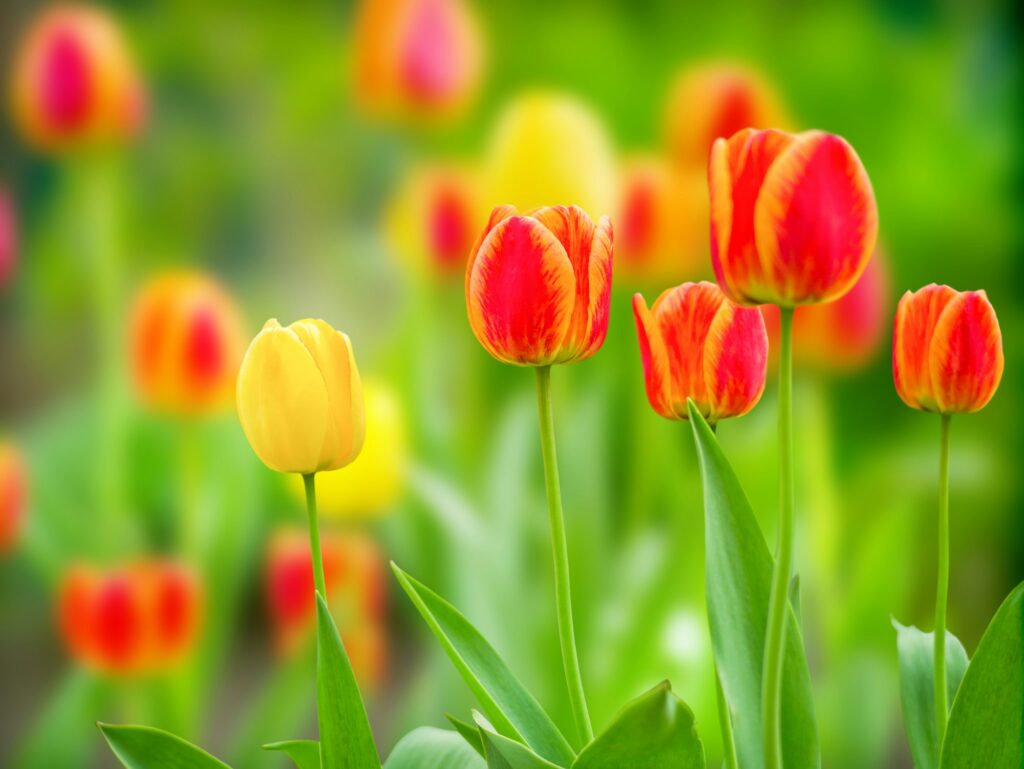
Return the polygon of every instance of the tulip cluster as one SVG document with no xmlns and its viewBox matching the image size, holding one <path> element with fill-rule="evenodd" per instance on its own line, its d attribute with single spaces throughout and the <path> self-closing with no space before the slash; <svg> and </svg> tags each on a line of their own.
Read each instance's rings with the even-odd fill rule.
<svg viewBox="0 0 1024 769">
<path fill-rule="evenodd" d="M 28 482 L 26 465 L 19 449 L 11 442 L 0 439 L 0 555 L 4 555 L 14 547 L 22 527 L 27 502 Z"/>
</svg>

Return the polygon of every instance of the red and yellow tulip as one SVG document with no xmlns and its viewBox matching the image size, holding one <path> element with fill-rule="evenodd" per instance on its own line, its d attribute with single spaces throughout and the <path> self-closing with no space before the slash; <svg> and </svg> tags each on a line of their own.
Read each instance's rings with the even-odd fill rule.
<svg viewBox="0 0 1024 769">
<path fill-rule="evenodd" d="M 900 299 L 895 318 L 893 344 L 893 372 L 896 389 L 903 401 L 912 408 L 944 414 L 975 412 L 984 407 L 993 396 L 1000 382 L 1004 366 L 1001 332 L 995 312 L 984 291 L 957 291 L 945 285 L 931 284 L 915 292 L 908 292 Z"/>
<path fill-rule="evenodd" d="M 747 305 L 771 303 L 786 307 L 835 300 L 850 290 L 862 274 L 875 247 L 878 228 L 877 206 L 868 176 L 852 147 L 838 136 L 814 130 L 796 135 L 774 130 L 757 131 L 749 129 L 713 143 L 709 167 L 712 262 L 719 285 L 732 300 Z"/>
<path fill-rule="evenodd" d="M 0 289 L 4 288 L 10 280 L 13 274 L 17 259 L 18 240 L 17 219 L 13 199 L 6 189 L 0 188 Z"/>
<path fill-rule="evenodd" d="M 612 225 L 606 216 L 595 226 L 586 212 L 576 206 L 559 206 L 536 209 L 520 216 L 512 205 L 496 207 L 471 253 L 466 276 L 466 290 L 469 319 L 476 338 L 497 359 L 514 365 L 539 366 L 583 360 L 594 354 L 603 344 L 607 331 L 612 269 Z"/>
<path fill-rule="evenodd" d="M 17 542 L 23 523 L 27 503 L 28 489 L 27 467 L 20 451 L 13 443 L 0 439 L 0 555 L 9 552 Z"/>
<path fill-rule="evenodd" d="M 670 419 L 688 419 L 687 401 L 692 399 L 703 416 L 713 425 L 722 419 L 744 415 L 758 402 L 765 386 L 768 344 L 764 320 L 758 309 L 738 306 L 729 300 L 716 285 L 706 282 L 683 284 L 664 292 L 649 310 L 641 294 L 634 295 L 633 304 L 648 399 L 657 414 Z"/>
<path fill-rule="evenodd" d="M 11 96 L 15 122 L 27 141 L 44 150 L 58 150 L 86 144 L 111 143 L 133 136 L 141 126 L 145 110 L 144 94 L 132 59 L 116 22 L 107 11 L 89 5 L 59 4 L 44 9 L 26 33 L 14 58 Z"/>
</svg>

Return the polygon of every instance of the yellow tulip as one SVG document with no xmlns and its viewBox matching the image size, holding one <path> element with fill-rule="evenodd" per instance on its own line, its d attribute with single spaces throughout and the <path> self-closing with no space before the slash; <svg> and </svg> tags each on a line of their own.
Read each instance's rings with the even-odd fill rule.
<svg viewBox="0 0 1024 769">
<path fill-rule="evenodd" d="M 255 452 L 268 467 L 277 471 L 307 474 L 344 467 L 355 459 L 363 445 L 365 428 L 362 386 L 349 338 L 321 320 L 302 320 L 283 328 L 276 319 L 270 319 L 252 342 L 244 357 L 238 377 L 236 397 L 239 416 L 245 434 Z"/>
</svg>

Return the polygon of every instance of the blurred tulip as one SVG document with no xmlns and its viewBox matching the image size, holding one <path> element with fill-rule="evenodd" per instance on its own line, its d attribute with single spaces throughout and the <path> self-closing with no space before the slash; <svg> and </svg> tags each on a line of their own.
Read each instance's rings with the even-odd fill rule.
<svg viewBox="0 0 1024 769">
<path fill-rule="evenodd" d="M 426 275 L 450 278 L 464 273 L 466 260 L 475 237 L 477 224 L 483 215 L 477 175 L 467 169 L 449 166 L 435 166 L 420 169 L 409 175 L 390 206 L 387 216 L 387 230 L 394 250 L 416 270 Z"/>
<path fill-rule="evenodd" d="M 959 292 L 945 285 L 930 284 L 916 292 L 907 292 L 899 302 L 895 318 L 893 344 L 893 370 L 896 389 L 903 401 L 912 408 L 944 414 L 975 412 L 984 407 L 993 396 L 1001 380 L 1004 364 L 1001 333 L 997 317 L 984 291 Z"/>
<path fill-rule="evenodd" d="M 671 157 L 679 168 L 705 170 L 713 142 L 719 138 L 727 138 L 746 128 L 764 129 L 774 126 L 785 126 L 788 122 L 774 88 L 758 73 L 732 63 L 710 63 L 687 69 L 676 80 L 667 103 L 666 120 L 667 143 Z"/>
<path fill-rule="evenodd" d="M 248 441 L 263 463 L 275 471 L 305 474 L 341 468 L 353 461 L 362 449 L 365 428 L 362 386 L 349 338 L 321 320 L 302 320 L 283 328 L 276 319 L 270 319 L 250 344 L 239 371 L 236 396 L 239 418 Z"/>
<path fill-rule="evenodd" d="M 884 337 L 889 315 L 888 278 L 881 255 L 876 251 L 861 277 L 851 290 L 839 299 L 825 304 L 801 306 L 795 311 L 793 329 L 793 350 L 795 359 L 818 370 L 841 373 L 852 371 L 866 365 L 878 350 Z M 769 351 L 776 352 L 779 339 L 779 311 L 776 305 L 764 305 L 760 308 L 764 314 L 769 336 Z"/>
<path fill-rule="evenodd" d="M 358 98 L 369 112 L 386 117 L 403 116 L 444 117 L 459 113 L 475 96 L 481 79 L 483 60 L 481 32 L 472 8 L 462 0 L 362 0 L 355 25 L 355 84 Z"/>
<path fill-rule="evenodd" d="M 11 442 L 0 439 L 0 555 L 7 553 L 15 546 L 22 527 L 27 502 L 28 488 L 28 476 L 26 464 L 20 450 Z"/>
<path fill-rule="evenodd" d="M 11 278 L 14 271 L 17 257 L 18 237 L 16 215 L 12 198 L 6 189 L 0 187 L 0 289 L 3 289 Z"/>
<path fill-rule="evenodd" d="M 692 399 L 703 416 L 713 425 L 722 419 L 744 415 L 758 402 L 765 387 L 768 343 L 763 317 L 756 308 L 746 308 L 733 304 L 714 283 L 685 283 L 664 292 L 649 311 L 641 294 L 635 294 L 633 304 L 648 398 L 656 413 L 670 419 L 688 419 L 687 399 Z"/>
<path fill-rule="evenodd" d="M 383 630 L 386 606 L 386 573 L 384 561 L 375 543 L 370 539 L 359 535 L 325 532 L 321 544 L 329 603 L 360 683 L 367 685 L 379 680 L 386 657 L 386 634 Z M 309 543 L 304 533 L 298 530 L 280 530 L 272 536 L 268 550 L 265 587 L 268 609 L 273 627 L 275 644 L 279 652 L 286 655 L 296 651 L 315 626 L 315 609 L 313 567 Z"/>
<path fill-rule="evenodd" d="M 528 211 L 560 200 L 599 214 L 609 213 L 615 204 L 616 168 L 611 142 L 600 120 L 589 108 L 572 98 L 548 92 L 530 92 L 518 97 L 507 106 L 499 119 L 488 150 L 486 204 L 490 206 L 509 204 Z"/>
<path fill-rule="evenodd" d="M 863 165 L 851 146 L 840 137 L 818 131 L 790 134 L 773 130 L 762 131 L 746 130 L 713 144 L 709 168 L 712 262 L 720 287 L 732 300 L 746 305 L 771 303 L 786 307 L 835 300 L 850 290 L 862 274 L 874 249 L 879 223 L 873 190 Z"/>
<path fill-rule="evenodd" d="M 201 595 L 198 583 L 190 571 L 175 563 L 163 561 L 141 561 L 120 569 L 104 572 L 88 566 L 76 566 L 67 571 L 61 582 L 59 600 L 59 622 L 61 631 L 70 653 L 81 663 L 106 673 L 117 674 L 139 674 L 164 670 L 182 660 L 191 650 L 198 634 L 201 605 Z"/>
<path fill-rule="evenodd" d="M 195 415 L 207 413 L 226 407 L 233 400 L 235 382 L 244 349 L 243 325 L 237 306 L 219 283 L 211 277 L 198 272 L 172 271 L 158 276 L 144 285 L 135 302 L 131 326 L 132 359 L 136 384 L 142 400 L 153 409 L 179 414 Z"/>
<path fill-rule="evenodd" d="M 546 207 L 519 216 L 513 206 L 496 207 L 471 253 L 465 281 L 469 319 L 476 338 L 498 360 L 516 365 L 541 366 L 587 359 L 602 346 L 607 332 L 612 270 L 612 225 L 605 216 L 596 227 L 584 210 L 576 206 Z"/>
<path fill-rule="evenodd" d="M 377 516 L 390 510 L 398 501 L 404 489 L 407 470 L 407 440 L 405 415 L 396 393 L 382 381 L 364 380 L 363 385 L 365 404 L 366 438 L 363 448 L 358 457 L 348 466 L 339 470 L 319 474 L 317 478 L 318 511 L 323 517 L 345 519 Z M 304 499 L 304 485 L 299 478 L 291 487 Z"/>
<path fill-rule="evenodd" d="M 135 135 L 141 126 L 145 109 L 143 90 L 133 61 L 114 18 L 104 9 L 87 5 L 63 4 L 49 7 L 41 12 L 26 33 L 15 56 L 11 92 L 15 122 L 27 141 L 43 150 L 58 150 L 80 145 L 116 142 Z"/>
</svg>

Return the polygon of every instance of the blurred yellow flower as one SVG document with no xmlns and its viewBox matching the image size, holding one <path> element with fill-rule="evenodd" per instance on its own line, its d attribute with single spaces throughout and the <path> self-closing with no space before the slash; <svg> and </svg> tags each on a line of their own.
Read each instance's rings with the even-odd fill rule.
<svg viewBox="0 0 1024 769">
<path fill-rule="evenodd" d="M 362 386 L 349 339 L 322 320 L 302 320 L 283 328 L 276 319 L 270 319 L 254 339 L 244 357 L 238 377 L 236 397 L 239 417 L 246 436 L 255 452 L 268 467 L 277 471 L 305 474 L 341 468 L 353 461 L 362 449 L 365 429 Z"/>
<path fill-rule="evenodd" d="M 573 98 L 556 93 L 535 91 L 522 94 L 507 106 L 499 119 L 488 150 L 486 196 L 487 208 L 508 204 L 525 211 L 554 204 L 577 205 L 597 219 L 611 212 L 615 202 L 616 168 L 612 144 L 600 119 L 585 105 Z"/>
<path fill-rule="evenodd" d="M 318 508 L 321 515 L 328 518 L 356 518 L 375 517 L 388 512 L 399 499 L 404 490 L 407 472 L 408 444 L 404 411 L 396 394 L 383 382 L 369 379 L 364 382 L 365 410 L 368 437 L 358 458 L 349 466 L 337 471 L 320 474 L 317 479 Z M 298 499 L 304 499 L 304 485 L 297 479 L 291 486 Z"/>
</svg>

